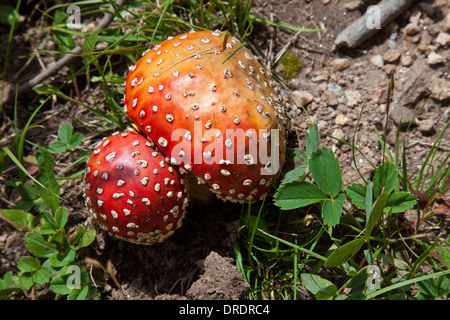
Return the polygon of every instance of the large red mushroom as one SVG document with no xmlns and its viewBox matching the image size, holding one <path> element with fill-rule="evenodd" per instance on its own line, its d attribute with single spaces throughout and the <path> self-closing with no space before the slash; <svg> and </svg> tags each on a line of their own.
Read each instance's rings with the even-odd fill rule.
<svg viewBox="0 0 450 320">
<path fill-rule="evenodd" d="M 118 132 L 102 140 L 93 151 L 87 163 L 85 177 L 85 201 L 90 213 L 96 219 L 100 226 L 114 236 L 134 243 L 145 244 L 152 244 L 163 241 L 181 226 L 188 200 L 183 176 L 179 172 L 178 168 L 170 165 L 162 154 L 153 148 L 153 144 L 148 141 L 147 137 L 132 130 Z"/>
<path fill-rule="evenodd" d="M 285 133 L 283 123 L 283 106 L 270 72 L 265 69 L 256 57 L 235 38 L 224 32 L 199 31 L 181 34 L 164 41 L 145 52 L 137 63 L 129 68 L 125 90 L 125 110 L 130 119 L 155 142 L 158 148 L 170 159 L 171 163 L 197 176 L 198 183 L 206 184 L 213 192 L 223 199 L 242 202 L 246 200 L 254 201 L 263 197 L 272 188 L 272 178 L 277 176 L 285 158 Z"/>
</svg>

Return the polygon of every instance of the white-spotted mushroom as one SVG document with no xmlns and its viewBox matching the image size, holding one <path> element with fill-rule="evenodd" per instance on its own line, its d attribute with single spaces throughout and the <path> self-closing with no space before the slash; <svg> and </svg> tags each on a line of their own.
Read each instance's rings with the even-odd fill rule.
<svg viewBox="0 0 450 320">
<path fill-rule="evenodd" d="M 204 183 L 222 199 L 233 201 L 260 200 L 272 187 L 272 178 L 277 176 L 284 162 L 285 150 L 284 108 L 273 78 L 254 55 L 235 38 L 224 32 L 199 31 L 178 35 L 160 43 L 145 52 L 139 61 L 129 69 L 125 90 L 125 110 L 130 119 L 155 142 L 158 148 L 169 158 L 171 163 L 197 176 L 199 183 Z"/>
<path fill-rule="evenodd" d="M 164 240 L 181 226 L 188 200 L 183 176 L 179 172 L 178 168 L 167 163 L 164 156 L 153 148 L 153 144 L 143 135 L 131 130 L 118 132 L 102 140 L 94 150 L 89 159 L 86 166 L 84 195 L 87 207 L 100 226 L 114 236 L 134 243 L 150 245 Z"/>
</svg>

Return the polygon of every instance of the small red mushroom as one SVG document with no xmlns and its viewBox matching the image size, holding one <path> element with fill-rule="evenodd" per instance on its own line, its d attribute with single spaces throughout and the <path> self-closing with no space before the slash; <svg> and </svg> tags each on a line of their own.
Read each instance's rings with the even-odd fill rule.
<svg viewBox="0 0 450 320">
<path fill-rule="evenodd" d="M 282 102 L 270 73 L 261 64 L 256 57 L 235 38 L 226 33 L 220 32 L 200 31 L 177 35 L 147 50 L 136 64 L 130 67 L 125 88 L 125 110 L 130 119 L 155 142 L 158 148 L 175 164 L 197 176 L 198 182 L 205 184 L 222 199 L 233 201 L 258 200 L 272 188 L 272 179 L 280 170 L 285 158 L 285 134 Z"/>
<path fill-rule="evenodd" d="M 152 244 L 163 241 L 181 226 L 188 200 L 184 180 L 177 167 L 168 164 L 164 156 L 153 148 L 153 143 L 149 142 L 146 136 L 132 130 L 118 132 L 102 140 L 96 147 L 88 160 L 86 168 L 84 193 L 87 207 L 100 226 L 114 236 L 134 243 L 145 244 Z"/>
</svg>

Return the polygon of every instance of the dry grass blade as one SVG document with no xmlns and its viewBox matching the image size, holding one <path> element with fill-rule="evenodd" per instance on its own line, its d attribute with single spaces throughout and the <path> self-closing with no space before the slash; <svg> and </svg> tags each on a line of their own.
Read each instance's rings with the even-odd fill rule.
<svg viewBox="0 0 450 320">
<path fill-rule="evenodd" d="M 120 291 L 124 298 L 126 299 L 128 298 L 116 276 L 112 263 L 109 259 L 107 263 L 106 267 L 100 262 L 97 260 L 92 258 L 86 257 L 84 261 L 86 263 L 94 267 L 95 267 L 99 268 L 110 276 L 113 280 L 115 284 Z"/>
</svg>

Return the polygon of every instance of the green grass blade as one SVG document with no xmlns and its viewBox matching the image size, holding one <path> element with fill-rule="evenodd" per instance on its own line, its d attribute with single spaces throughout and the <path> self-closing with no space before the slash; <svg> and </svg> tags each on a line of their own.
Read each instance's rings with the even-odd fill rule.
<svg viewBox="0 0 450 320">
<path fill-rule="evenodd" d="M 368 300 L 372 299 L 378 296 L 397 289 L 402 287 L 408 285 L 414 284 L 428 279 L 436 278 L 442 276 L 448 275 L 450 274 L 450 270 L 447 270 L 443 271 L 418 277 L 416 278 L 404 281 L 398 282 L 394 284 L 376 291 L 367 295 L 366 295 L 365 299 Z"/>
</svg>

